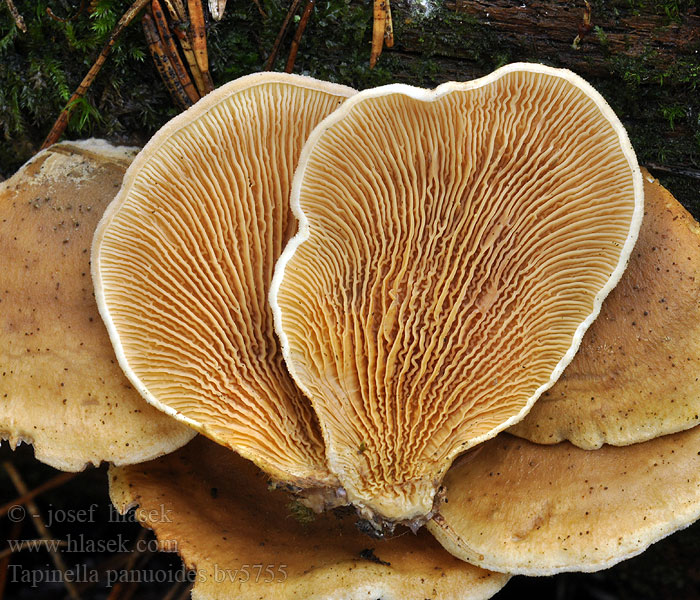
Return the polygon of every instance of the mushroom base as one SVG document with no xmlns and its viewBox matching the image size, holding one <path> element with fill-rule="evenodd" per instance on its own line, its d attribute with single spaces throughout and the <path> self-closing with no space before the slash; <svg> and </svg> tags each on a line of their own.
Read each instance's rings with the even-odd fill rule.
<svg viewBox="0 0 700 600">
<path fill-rule="evenodd" d="M 437 508 L 444 499 L 444 488 L 439 487 L 433 498 L 433 507 L 425 514 L 408 519 L 389 519 L 363 504 L 354 504 L 348 500 L 347 492 L 342 486 L 301 488 L 292 484 L 281 482 L 271 482 L 270 489 L 283 489 L 293 494 L 295 498 L 299 503 L 317 514 L 345 507 L 353 507 L 359 518 L 356 524 L 358 530 L 377 540 L 393 534 L 397 526 L 404 526 L 408 528 L 415 534 L 423 526 L 438 514 Z"/>
<path fill-rule="evenodd" d="M 438 507 L 442 503 L 444 496 L 444 488 L 440 486 L 434 496 L 432 509 L 423 515 L 419 515 L 409 519 L 394 520 L 385 518 L 367 507 L 361 506 L 355 507 L 360 519 L 357 524 L 359 530 L 364 532 L 372 537 L 381 538 L 393 534 L 397 526 L 404 526 L 408 528 L 416 535 L 417 531 L 435 517 L 438 513 Z"/>
<path fill-rule="evenodd" d="M 299 488 L 291 489 L 295 486 L 281 484 L 274 487 L 283 487 L 294 494 L 296 498 L 300 503 L 318 514 L 337 508 L 345 506 L 349 504 L 345 490 L 342 486 L 324 487 Z"/>
</svg>

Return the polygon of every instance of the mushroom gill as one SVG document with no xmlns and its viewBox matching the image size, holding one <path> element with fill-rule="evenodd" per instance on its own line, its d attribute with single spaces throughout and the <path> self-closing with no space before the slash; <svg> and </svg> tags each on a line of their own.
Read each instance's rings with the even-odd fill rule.
<svg viewBox="0 0 700 600">
<path fill-rule="evenodd" d="M 697 371 L 692 368 L 700 353 L 692 335 L 698 304 L 693 292 L 700 228 L 687 211 L 649 174 L 644 172 L 645 213 L 632 259 L 616 288 L 605 301 L 598 319 L 582 339 L 580 351 L 555 387 L 569 391 L 567 397 L 546 402 L 544 411 L 537 413 L 541 398 L 522 424 L 535 417 L 527 429 L 562 432 L 580 444 L 596 445 L 602 435 L 607 443 L 590 451 L 566 441 L 554 444 L 538 444 L 503 433 L 456 460 L 443 481 L 443 495 L 438 515 L 426 526 L 445 548 L 460 558 L 482 567 L 515 574 L 546 575 L 569 571 L 598 571 L 643 552 L 652 543 L 700 519 L 700 425 L 687 426 L 697 421 Z M 645 316 L 649 317 L 643 330 L 630 325 L 630 320 Z M 683 353 L 675 368 L 669 364 L 669 347 L 676 356 Z M 610 440 L 645 440 L 615 447 Z M 659 330 L 669 332 L 665 341 Z M 659 309 L 650 304 L 656 298 Z M 685 372 L 684 362 L 692 366 Z"/>
<path fill-rule="evenodd" d="M 598 313 L 601 302 L 620 277 L 635 241 L 642 214 L 642 183 L 634 154 L 621 124 L 599 94 L 573 73 L 537 65 L 513 64 L 475 82 L 443 84 L 433 92 L 396 84 L 358 93 L 317 127 L 310 137 L 299 161 L 290 201 L 301 226 L 280 259 L 271 288 L 271 301 L 285 359 L 294 379 L 311 400 L 320 420 L 330 468 L 361 512 L 378 521 L 409 521 L 417 525 L 432 514 L 436 491 L 454 457 L 518 421 L 571 361 L 583 334 Z"/>
<path fill-rule="evenodd" d="M 401 535 L 372 542 L 372 554 L 362 550 L 369 540 L 353 529 L 345 509 L 301 524 L 291 517 L 280 491 L 266 492 L 264 474 L 224 449 L 200 438 L 175 454 L 144 464 L 110 469 L 110 496 L 121 513 L 138 504 L 137 519 L 154 530 L 164 548 L 176 547 L 187 567 L 196 568 L 194 595 L 198 598 L 257 598 L 273 589 L 282 597 L 327 598 L 368 596 L 387 598 L 483 598 L 495 592 L 509 577 L 475 569 L 474 565 L 501 573 L 536 575 L 604 569 L 644 551 L 648 545 L 700 518 L 700 425 L 689 430 L 622 447 L 605 446 L 590 452 L 565 442 L 554 445 L 535 444 L 504 432 L 457 458 L 445 477 L 438 512 L 426 527 L 446 549 L 464 562 L 460 564 L 442 554 L 422 530 L 417 537 Z M 669 264 L 680 264 L 698 241 L 683 237 L 683 229 L 697 227 L 673 198 L 656 183 L 646 179 L 646 213 L 640 234 L 638 263 L 654 266 L 656 249 L 677 238 L 685 242 L 667 246 Z M 664 274 L 656 289 L 665 296 L 672 294 L 677 284 L 672 274 Z M 664 361 L 664 346 L 646 349 L 649 365 Z M 240 565 L 272 565 L 272 572 L 247 573 Z M 591 369 L 605 364 L 605 355 L 592 354 Z M 621 286 L 637 277 L 634 270 L 622 277 Z M 284 557 L 284 574 L 277 571 L 279 557 Z M 172 518 L 158 518 L 165 510 Z M 621 315 L 631 306 L 622 303 Z"/>
<path fill-rule="evenodd" d="M 274 333 L 267 292 L 277 258 L 296 227 L 288 206 L 289 187 L 302 145 L 314 126 L 354 92 L 349 88 L 294 75 L 263 73 L 242 78 L 222 87 L 167 124 L 140 153 L 125 176 L 123 187 L 98 226 L 93 245 L 93 275 L 97 300 L 120 363 L 130 380 L 149 402 L 252 461 L 274 477 L 297 485 L 311 486 L 335 480 L 326 468 L 323 442 L 312 409 L 287 374 Z"/>
</svg>

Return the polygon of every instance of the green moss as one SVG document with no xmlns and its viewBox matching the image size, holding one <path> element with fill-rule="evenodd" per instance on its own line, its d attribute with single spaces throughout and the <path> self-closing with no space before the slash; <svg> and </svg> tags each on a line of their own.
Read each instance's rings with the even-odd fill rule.
<svg viewBox="0 0 700 600">
<path fill-rule="evenodd" d="M 307 525 L 311 523 L 315 520 L 316 516 L 313 510 L 303 504 L 297 500 L 294 500 L 288 503 L 287 508 L 291 517 L 302 525 Z"/>
<path fill-rule="evenodd" d="M 674 104 L 673 105 L 661 107 L 661 112 L 663 116 L 667 121 L 670 128 L 672 131 L 674 128 L 674 124 L 678 119 L 682 119 L 686 117 L 686 109 L 683 105 Z"/>
<path fill-rule="evenodd" d="M 627 6 L 637 13 L 644 11 L 650 11 L 667 18 L 669 22 L 680 20 L 681 15 L 685 14 L 688 10 L 697 6 L 696 0 L 626 0 Z"/>
<path fill-rule="evenodd" d="M 397 38 L 410 47 L 412 52 L 428 57 L 458 55 L 461 60 L 478 61 L 486 59 L 491 63 L 490 57 L 494 47 L 494 36 L 487 27 L 472 15 L 447 9 L 444 3 L 437 4 L 428 14 L 411 10 L 404 1 L 394 12 L 398 15 L 406 15 L 395 19 Z"/>
<path fill-rule="evenodd" d="M 93 13 L 84 12 L 71 22 L 65 23 L 54 20 L 45 12 L 49 6 L 63 17 L 70 17 L 79 11 L 79 2 L 59 4 L 45 1 L 16 0 L 16 5 L 27 26 L 26 34 L 18 31 L 5 5 L 0 6 L 0 175 L 8 176 L 36 150 L 60 112 L 93 63 L 118 19 L 132 3 L 127 0 L 101 0 L 95 4 Z M 145 140 L 169 115 L 174 114 L 169 96 L 161 87 L 146 83 L 158 80 L 150 60 L 146 61 L 147 50 L 138 20 L 124 33 L 113 49 L 108 61 L 85 98 L 77 102 L 66 132 L 67 137 L 84 137 L 88 135 L 101 135 L 136 143 L 144 141 L 135 132 L 143 132 Z"/>
<path fill-rule="evenodd" d="M 600 26 L 594 26 L 593 30 L 597 40 L 601 46 L 607 49 L 609 41 L 605 32 Z"/>
</svg>

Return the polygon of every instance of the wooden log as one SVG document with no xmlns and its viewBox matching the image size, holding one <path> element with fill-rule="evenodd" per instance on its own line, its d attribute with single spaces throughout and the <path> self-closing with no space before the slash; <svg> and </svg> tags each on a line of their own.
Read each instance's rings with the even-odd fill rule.
<svg viewBox="0 0 700 600">
<path fill-rule="evenodd" d="M 434 19 L 429 33 L 412 24 L 421 21 L 405 14 L 411 7 L 403 2 L 395 8 L 396 42 L 395 51 L 409 55 L 423 53 L 426 39 L 432 46 L 432 54 L 447 76 L 456 71 L 482 73 L 483 51 L 504 56 L 508 60 L 545 60 L 569 68 L 586 77 L 605 77 L 611 74 L 611 61 L 643 60 L 647 69 L 663 73 L 679 62 L 686 60 L 698 64 L 700 43 L 700 8 L 690 8 L 676 15 L 671 2 L 668 15 L 655 2 L 595 1 L 590 2 L 590 25 L 585 22 L 586 5 L 585 1 L 535 0 L 449 0 L 444 5 L 449 19 Z M 574 42 L 577 36 L 581 38 L 576 49 Z"/>
</svg>

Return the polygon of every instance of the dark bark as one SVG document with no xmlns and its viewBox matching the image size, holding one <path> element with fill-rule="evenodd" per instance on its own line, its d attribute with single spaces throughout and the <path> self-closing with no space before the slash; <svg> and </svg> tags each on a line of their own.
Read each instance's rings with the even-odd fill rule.
<svg viewBox="0 0 700 600">
<path fill-rule="evenodd" d="M 585 22 L 585 2 L 560 2 L 556 0 L 508 1 L 455 0 L 446 4 L 448 10 L 472 19 L 490 30 L 501 51 L 515 51 L 540 57 L 549 55 L 584 76 L 606 76 L 609 72 L 610 56 L 624 56 L 632 58 L 647 57 L 650 66 L 664 70 L 681 59 L 697 60 L 700 43 L 700 17 L 692 8 L 682 14 L 657 14 L 660 3 L 608 2 L 593 2 L 590 6 L 590 23 Z M 449 53 L 459 57 L 459 48 L 449 49 Z M 577 49 L 573 46 L 577 36 L 582 37 Z M 634 4 L 645 4 L 640 9 L 633 9 Z"/>
</svg>

